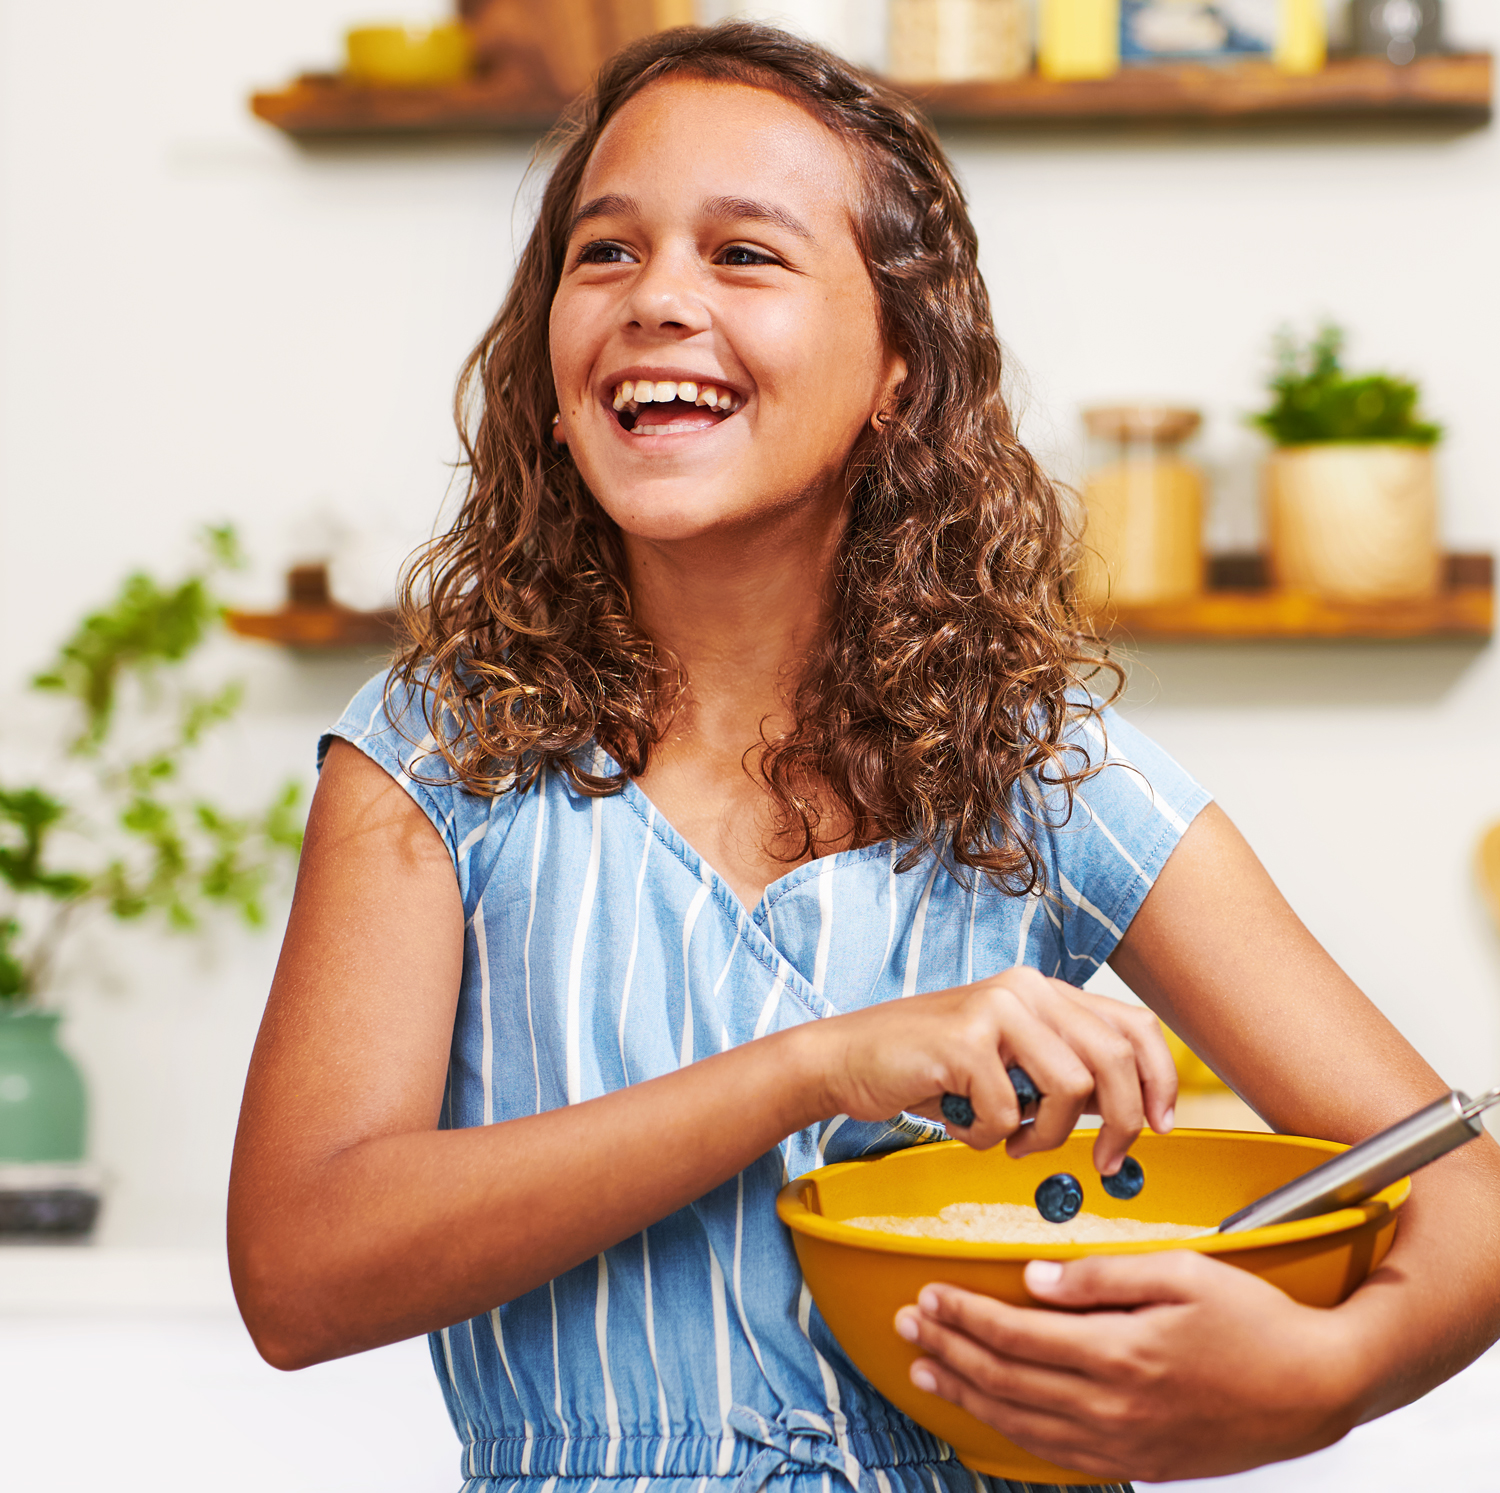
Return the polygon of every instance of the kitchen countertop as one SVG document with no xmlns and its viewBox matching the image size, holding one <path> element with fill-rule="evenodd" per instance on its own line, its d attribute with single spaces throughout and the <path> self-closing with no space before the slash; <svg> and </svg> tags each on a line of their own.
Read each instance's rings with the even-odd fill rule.
<svg viewBox="0 0 1500 1493">
<path fill-rule="evenodd" d="M 200 1487 L 207 1469 L 219 1493 L 454 1493 L 461 1483 L 458 1443 L 448 1422 L 423 1340 L 410 1341 L 291 1374 L 279 1373 L 260 1360 L 235 1312 L 222 1256 L 216 1251 L 0 1246 L 0 1403 L 5 1409 L 4 1485 L 21 1493 L 168 1493 Z M 1496 1349 L 1416 1404 L 1357 1430 L 1338 1445 L 1304 1459 L 1217 1479 L 1161 1485 L 1179 1493 L 1404 1493 L 1417 1486 L 1489 1493 L 1500 1457 L 1500 1349 Z"/>
</svg>

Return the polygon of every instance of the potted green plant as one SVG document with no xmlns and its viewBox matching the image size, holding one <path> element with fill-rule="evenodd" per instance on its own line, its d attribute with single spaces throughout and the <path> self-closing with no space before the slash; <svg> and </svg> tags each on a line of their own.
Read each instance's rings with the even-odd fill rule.
<svg viewBox="0 0 1500 1493">
<path fill-rule="evenodd" d="M 1251 419 L 1277 446 L 1267 465 L 1265 486 L 1272 570 L 1281 586 L 1351 600 L 1374 601 L 1428 596 L 1438 588 L 1441 564 L 1434 448 L 1443 430 L 1418 414 L 1419 388 L 1407 380 L 1380 373 L 1350 376 L 1342 368 L 1343 332 L 1326 323 L 1304 347 L 1287 331 L 1278 336 L 1276 370 L 1270 382 L 1272 405 Z"/>
<path fill-rule="evenodd" d="M 216 909 L 231 913 L 253 927 L 266 922 L 265 895 L 295 861 L 301 842 L 300 786 L 288 781 L 266 807 L 234 813 L 195 788 L 191 766 L 205 736 L 236 713 L 242 694 L 238 681 L 204 684 L 186 664 L 221 624 L 223 608 L 211 590 L 214 574 L 239 562 L 232 530 L 205 531 L 203 563 L 174 586 L 142 573 L 130 574 L 108 605 L 86 616 L 31 687 L 61 702 L 66 744 L 46 782 L 0 787 L 0 1234 L 81 1234 L 93 1226 L 98 1190 L 86 1164 L 86 1094 L 82 1075 L 56 1039 L 60 1016 L 48 999 L 59 950 L 90 914 L 192 932 Z"/>
</svg>

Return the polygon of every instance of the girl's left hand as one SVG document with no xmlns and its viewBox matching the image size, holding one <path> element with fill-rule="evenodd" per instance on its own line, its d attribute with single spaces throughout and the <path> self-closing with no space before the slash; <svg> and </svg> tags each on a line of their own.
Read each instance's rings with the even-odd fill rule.
<svg viewBox="0 0 1500 1493">
<path fill-rule="evenodd" d="M 1016 1307 L 951 1286 L 932 1284 L 896 1316 L 897 1331 L 928 1354 L 910 1369 L 913 1383 L 956 1403 L 1021 1446 L 1057 1464 L 1107 1480 L 1211 1477 L 1311 1452 L 1338 1440 L 1357 1421 L 1358 1355 L 1337 1312 L 1303 1307 L 1257 1276 L 1191 1251 L 1173 1251 L 1135 1256 L 1096 1256 L 1063 1264 L 1033 1260 L 1026 1269 L 1027 1291 L 1050 1309 Z"/>
</svg>

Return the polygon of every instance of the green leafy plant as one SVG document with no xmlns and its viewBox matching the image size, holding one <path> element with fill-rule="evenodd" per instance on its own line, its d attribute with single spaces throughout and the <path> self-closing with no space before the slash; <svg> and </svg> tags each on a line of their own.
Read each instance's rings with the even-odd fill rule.
<svg viewBox="0 0 1500 1493">
<path fill-rule="evenodd" d="M 1351 377 L 1342 370 L 1343 330 L 1326 322 L 1304 346 L 1288 328 L 1277 333 L 1275 372 L 1268 385 L 1274 398 L 1269 408 L 1250 419 L 1280 447 L 1334 442 L 1391 443 L 1430 447 L 1442 437 L 1442 427 L 1418 418 L 1419 389 L 1411 382 L 1380 373 Z"/>
<path fill-rule="evenodd" d="M 144 572 L 128 576 L 111 603 L 85 617 L 31 686 L 66 701 L 73 719 L 59 772 L 67 786 L 0 788 L 0 1008 L 26 1003 L 42 992 L 62 942 L 79 915 L 93 909 L 127 922 L 155 918 L 177 931 L 197 930 L 212 909 L 228 910 L 252 927 L 265 923 L 265 894 L 296 860 L 301 844 L 301 786 L 289 780 L 263 809 L 236 815 L 192 790 L 188 768 L 207 734 L 234 716 L 243 696 L 238 681 L 203 692 L 183 666 L 222 624 L 223 607 L 211 590 L 215 574 L 241 564 L 235 534 L 228 527 L 203 532 L 204 562 L 177 585 L 164 585 Z"/>
</svg>

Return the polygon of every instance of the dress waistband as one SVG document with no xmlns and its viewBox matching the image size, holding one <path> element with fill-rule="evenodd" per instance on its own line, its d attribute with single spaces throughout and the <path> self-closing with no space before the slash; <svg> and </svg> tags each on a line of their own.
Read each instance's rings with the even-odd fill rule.
<svg viewBox="0 0 1500 1493">
<path fill-rule="evenodd" d="M 590 1436 L 476 1437 L 464 1448 L 463 1467 L 467 1477 L 728 1477 L 741 1483 L 754 1466 L 757 1475 L 738 1492 L 751 1493 L 779 1471 L 829 1471 L 840 1478 L 845 1488 L 860 1488 L 860 1471 L 948 1461 L 955 1456 L 948 1445 L 913 1425 L 835 1428 L 823 1420 L 824 1412 L 786 1411 L 774 1419 L 737 1405 L 729 1413 L 730 1427 L 725 1436 Z"/>
</svg>

